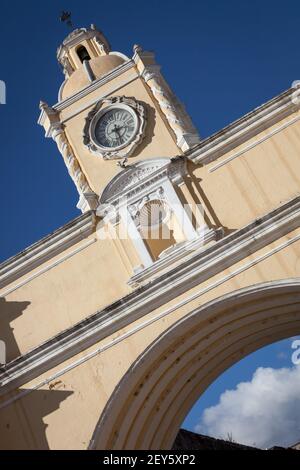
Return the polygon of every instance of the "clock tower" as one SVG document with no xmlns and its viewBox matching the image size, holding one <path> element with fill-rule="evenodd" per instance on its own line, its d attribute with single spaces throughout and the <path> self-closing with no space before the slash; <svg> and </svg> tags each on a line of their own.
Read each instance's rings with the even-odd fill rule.
<svg viewBox="0 0 300 470">
<path fill-rule="evenodd" d="M 153 53 L 145 51 L 138 45 L 134 45 L 131 59 L 120 52 L 112 51 L 109 42 L 95 26 L 88 28 L 79 28 L 70 33 L 58 49 L 57 57 L 65 76 L 58 95 L 58 103 L 51 107 L 42 101 L 39 122 L 45 129 L 47 137 L 52 137 L 56 143 L 79 194 L 78 208 L 83 212 L 94 210 L 101 219 L 103 226 L 125 226 L 127 237 L 133 242 L 139 259 L 138 270 L 149 266 L 164 253 L 182 243 L 197 239 L 207 230 L 206 225 L 193 223 L 183 204 L 193 198 L 183 182 L 188 175 L 188 165 L 184 153 L 199 143 L 199 136 L 188 114 L 163 77 Z M 163 229 L 167 229 L 167 236 L 157 235 Z"/>
<path fill-rule="evenodd" d="M 299 88 L 295 85 L 199 143 L 199 137 L 187 113 L 162 76 L 153 54 L 134 45 L 132 57 L 113 51 L 103 34 L 93 26 L 70 33 L 56 52 L 65 77 L 58 94 L 58 102 L 51 106 L 42 101 L 39 122 L 56 144 L 79 195 L 78 207 L 82 214 L 0 265 L 0 340 L 5 342 L 6 363 L 0 365 L 0 449 L 103 449 L 108 450 L 171 449 L 185 416 L 209 385 L 227 369 L 252 352 L 273 342 L 299 334 L 300 328 L 300 113 Z"/>
</svg>

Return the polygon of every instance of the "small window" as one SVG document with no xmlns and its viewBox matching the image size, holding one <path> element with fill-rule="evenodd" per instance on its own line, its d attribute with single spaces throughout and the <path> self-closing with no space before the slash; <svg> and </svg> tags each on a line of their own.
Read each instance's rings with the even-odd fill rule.
<svg viewBox="0 0 300 470">
<path fill-rule="evenodd" d="M 86 60 L 87 61 L 89 61 L 91 58 L 87 50 L 84 46 L 80 46 L 76 51 L 79 58 L 82 63 Z"/>
</svg>

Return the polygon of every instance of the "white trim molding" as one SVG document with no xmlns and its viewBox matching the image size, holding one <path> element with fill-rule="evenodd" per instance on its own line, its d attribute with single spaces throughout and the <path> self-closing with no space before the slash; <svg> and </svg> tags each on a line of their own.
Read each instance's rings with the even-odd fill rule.
<svg viewBox="0 0 300 470">
<path fill-rule="evenodd" d="M 245 115 L 241 118 L 204 140 L 192 150 L 186 152 L 185 155 L 196 164 L 207 164 L 215 160 L 231 150 L 247 141 L 259 133 L 268 128 L 299 110 L 299 100 L 294 100 L 296 89 L 291 88 Z"/>
<path fill-rule="evenodd" d="M 262 136 L 262 137 L 249 144 L 244 146 L 242 149 L 228 157 L 223 160 L 212 167 L 209 168 L 209 173 L 212 173 L 233 160 L 241 156 L 242 156 L 250 150 L 254 148 L 288 127 L 293 124 L 300 120 L 300 116 L 299 115 L 282 124 L 275 128 L 266 135 Z"/>
<path fill-rule="evenodd" d="M 141 285 L 144 285 L 165 272 L 169 271 L 175 263 L 186 261 L 190 258 L 194 256 L 196 252 L 204 251 L 209 243 L 214 242 L 220 239 L 224 236 L 224 232 L 223 228 L 216 229 L 209 229 L 206 225 L 203 230 L 199 232 L 197 237 L 174 245 L 169 248 L 160 254 L 159 259 L 144 269 L 139 270 L 136 274 L 129 279 L 128 284 L 132 287 L 137 287 Z"/>
<path fill-rule="evenodd" d="M 94 212 L 90 211 L 80 216 L 72 221 L 13 257 L 0 264 L 0 289 L 8 285 L 22 276 L 28 273 L 82 240 L 85 239 L 95 231 L 96 219 Z"/>
<path fill-rule="evenodd" d="M 22 280 L 9 286 L 1 292 L 1 296 L 5 297 L 15 291 L 47 272 L 84 250 L 96 242 L 97 242 L 97 238 L 90 238 L 80 243 L 77 244 L 75 249 L 68 251 L 58 258 L 45 264 L 41 269 L 34 270 L 33 274 L 31 269 L 28 276 L 23 277 Z"/>
<path fill-rule="evenodd" d="M 117 56 L 121 58 L 125 61 L 126 61 L 126 62 L 130 60 L 130 58 L 123 53 L 122 53 L 118 51 L 112 51 L 107 55 L 112 55 Z"/>
<path fill-rule="evenodd" d="M 51 137 L 55 141 L 62 156 L 71 178 L 74 183 L 79 194 L 79 201 L 77 207 L 84 212 L 96 209 L 98 197 L 94 191 L 92 190 L 73 149 L 68 139 L 64 129 L 64 125 L 60 121 L 58 113 L 52 108 L 48 106 L 46 102 L 41 102 L 40 107 L 44 115 L 44 119 L 47 119 L 47 125 L 44 121 L 43 123 L 46 129 L 46 136 Z"/>
<path fill-rule="evenodd" d="M 170 301 L 219 273 L 289 233 L 300 226 L 300 196 L 299 196 L 243 228 L 223 238 L 203 251 L 197 252 L 191 257 L 150 282 L 87 318 L 44 343 L 0 368 L 0 395 L 24 384 L 103 339 Z M 249 267 L 295 242 L 300 240 L 298 233 L 293 239 L 287 239 L 277 247 L 273 247 L 269 252 L 245 264 Z M 244 268 L 238 268 L 237 273 Z"/>
<path fill-rule="evenodd" d="M 300 280 L 294 278 L 261 283 L 232 291 L 209 301 L 195 305 L 181 318 L 174 321 L 161 332 L 145 349 L 141 349 L 110 395 L 93 434 L 88 449 L 93 450 L 158 449 L 171 449 L 180 425 L 191 407 L 213 381 L 227 369 L 244 357 L 264 346 L 299 333 L 300 329 Z"/>
<path fill-rule="evenodd" d="M 178 146 L 182 151 L 186 151 L 199 143 L 200 139 L 199 135 L 190 118 L 179 101 L 166 83 L 160 72 L 160 66 L 155 64 L 146 66 L 141 75 L 150 89 L 154 97 L 157 101 L 162 112 L 165 116 L 170 126 L 176 137 L 176 141 Z"/>
<path fill-rule="evenodd" d="M 24 389 L 12 397 L 4 401 L 0 405 L 0 409 L 7 407 L 16 401 L 54 381 L 95 357 L 103 353 L 111 348 L 158 321 L 170 315 L 178 309 L 187 305 L 192 301 L 200 297 L 204 294 L 225 282 L 239 273 L 243 272 L 262 261 L 276 252 L 299 240 L 298 236 L 281 245 L 277 249 L 269 251 L 266 256 L 256 258 L 250 263 L 246 263 L 238 270 L 233 272 L 229 275 L 223 277 L 219 280 L 212 283 L 193 294 L 174 304 L 170 307 L 138 324 L 113 339 L 85 354 L 82 354 L 79 358 L 58 370 L 53 374 L 46 377 L 32 385 L 30 389 Z M 272 289 L 283 288 L 291 286 L 295 287 L 299 292 L 300 283 L 300 279 L 283 279 L 283 280 L 267 282 L 262 284 L 258 284 L 227 294 L 201 306 L 201 310 L 205 310 L 210 303 L 221 301 L 228 296 L 236 296 L 237 292 L 247 291 L 251 291 L 255 294 L 259 294 L 262 288 L 269 286 Z"/>
<path fill-rule="evenodd" d="M 165 207 L 166 212 L 169 214 L 173 213 L 177 221 L 181 228 L 186 240 L 193 240 L 201 237 L 194 226 L 179 197 L 174 187 L 181 183 L 187 170 L 186 165 L 186 159 L 184 157 L 170 158 L 158 158 L 140 161 L 132 165 L 126 167 L 108 183 L 100 198 L 100 203 L 97 209 L 97 215 L 103 218 L 103 223 L 110 223 L 113 225 L 121 219 L 124 227 L 127 227 L 128 235 L 132 240 L 134 244 L 142 262 L 141 268 L 150 266 L 154 263 L 144 240 L 143 229 L 140 219 L 141 214 L 146 205 L 152 201 L 156 204 L 160 204 Z"/>
<path fill-rule="evenodd" d="M 129 203 L 137 197 L 143 197 L 145 192 L 154 190 L 162 181 L 166 177 L 176 184 L 180 183 L 186 173 L 186 162 L 183 157 L 171 158 L 161 158 L 159 157 L 140 161 L 134 164 L 127 166 L 110 181 L 103 191 L 100 197 L 100 204 L 118 204 L 119 200 L 126 196 Z"/>
<path fill-rule="evenodd" d="M 170 128 L 173 132 L 178 148 L 184 152 L 192 148 L 200 142 L 200 137 L 198 132 L 184 106 L 173 92 L 160 71 L 161 67 L 155 61 L 154 52 L 144 51 L 138 44 L 133 47 L 134 52 L 133 59 L 141 76 L 153 97 L 156 101 L 162 113 L 165 117 L 168 123 Z"/>
<path fill-rule="evenodd" d="M 77 102 L 82 98 L 88 95 L 111 81 L 121 75 L 125 72 L 135 67 L 133 60 L 128 60 L 103 76 L 97 79 L 79 91 L 67 98 L 55 104 L 52 108 L 59 112 L 66 109 L 73 104 Z M 42 112 L 37 122 L 42 125 L 44 117 Z"/>
</svg>

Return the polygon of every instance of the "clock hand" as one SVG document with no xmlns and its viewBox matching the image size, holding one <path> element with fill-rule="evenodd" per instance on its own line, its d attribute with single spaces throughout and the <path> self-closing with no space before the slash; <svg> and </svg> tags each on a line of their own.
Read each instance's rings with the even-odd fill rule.
<svg viewBox="0 0 300 470">
<path fill-rule="evenodd" d="M 111 135 L 113 133 L 117 133 L 119 129 L 118 128 L 116 124 L 115 124 L 113 129 L 109 132 L 108 131 L 108 135 Z"/>
<path fill-rule="evenodd" d="M 114 129 L 114 131 L 117 135 L 117 139 L 118 137 L 119 144 L 123 144 L 122 143 L 120 132 L 120 129 L 122 129 L 115 124 Z"/>
</svg>

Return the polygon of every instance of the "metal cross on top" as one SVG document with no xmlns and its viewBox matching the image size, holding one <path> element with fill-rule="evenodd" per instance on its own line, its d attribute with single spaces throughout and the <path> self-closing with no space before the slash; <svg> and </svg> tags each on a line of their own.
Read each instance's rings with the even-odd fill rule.
<svg viewBox="0 0 300 470">
<path fill-rule="evenodd" d="M 63 11 L 62 12 L 60 16 L 60 21 L 66 24 L 71 28 L 73 28 L 73 24 L 71 18 L 71 12 Z"/>
</svg>

